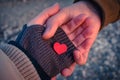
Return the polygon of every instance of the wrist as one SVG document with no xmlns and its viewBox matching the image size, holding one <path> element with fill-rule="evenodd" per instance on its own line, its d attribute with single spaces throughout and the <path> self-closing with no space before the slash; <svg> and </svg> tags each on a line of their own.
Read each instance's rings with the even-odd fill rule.
<svg viewBox="0 0 120 80">
<path fill-rule="evenodd" d="M 103 11 L 99 5 L 95 2 L 92 0 L 75 0 L 74 3 L 77 3 L 75 2 L 80 3 L 82 3 L 78 5 L 80 5 L 83 4 L 88 7 L 90 12 L 87 13 L 93 12 L 91 13 L 93 13 L 97 16 L 98 16 L 99 19 L 101 23 L 101 26 L 100 31 L 104 23 L 104 15 Z"/>
<path fill-rule="evenodd" d="M 104 15 L 102 10 L 98 4 L 92 0 L 93 1 L 86 0 L 86 2 L 88 5 L 89 7 L 90 5 L 90 9 L 99 17 L 101 24 L 100 31 L 104 23 Z"/>
</svg>

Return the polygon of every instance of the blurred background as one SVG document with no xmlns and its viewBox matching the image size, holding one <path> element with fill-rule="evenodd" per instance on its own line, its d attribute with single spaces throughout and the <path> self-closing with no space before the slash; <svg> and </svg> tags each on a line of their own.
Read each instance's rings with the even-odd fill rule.
<svg viewBox="0 0 120 80">
<path fill-rule="evenodd" d="M 84 66 L 79 66 L 77 65 L 75 70 L 71 77 L 65 78 L 60 75 L 58 75 L 58 80 L 120 80 L 120 20 L 116 22 L 117 23 L 110 24 L 101 31 L 98 36 L 97 39 L 92 47 L 92 48 L 89 54 L 89 58 L 87 62 Z M 44 9 L 52 5 L 57 2 L 60 3 L 61 7 L 64 7 L 69 5 L 73 3 L 73 0 L 0 0 L 0 43 L 7 42 L 10 40 L 15 40 L 16 36 L 22 28 L 23 25 L 27 23 L 32 19 Z"/>
</svg>

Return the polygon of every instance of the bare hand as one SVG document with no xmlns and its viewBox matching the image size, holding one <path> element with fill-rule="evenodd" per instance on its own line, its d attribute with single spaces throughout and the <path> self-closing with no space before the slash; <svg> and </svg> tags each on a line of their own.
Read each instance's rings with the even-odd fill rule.
<svg viewBox="0 0 120 80">
<path fill-rule="evenodd" d="M 76 47 L 76 50 L 74 52 L 74 60 L 75 58 L 76 63 L 74 63 L 68 68 L 65 69 L 61 72 L 63 76 L 67 76 L 66 77 L 71 75 L 74 70 L 75 66 L 75 65 L 77 62 L 77 64 L 81 65 L 85 64 L 88 58 L 88 54 L 91 47 L 95 40 L 100 28 L 101 24 L 100 19 L 98 15 L 92 6 L 88 3 L 80 1 L 80 2 L 74 4 L 70 6 L 66 7 L 62 9 L 54 15 L 49 18 L 46 23 L 47 27 L 47 28 L 43 36 L 44 39 L 48 39 L 52 37 L 56 31 L 59 26 L 63 29 L 69 38 L 73 43 Z"/>
</svg>

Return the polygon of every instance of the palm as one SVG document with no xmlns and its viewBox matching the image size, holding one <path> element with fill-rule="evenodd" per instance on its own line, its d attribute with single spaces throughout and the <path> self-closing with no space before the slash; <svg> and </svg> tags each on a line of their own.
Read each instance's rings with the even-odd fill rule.
<svg viewBox="0 0 120 80">
<path fill-rule="evenodd" d="M 81 65 L 86 63 L 88 55 L 88 53 L 93 43 L 94 42 L 97 35 L 99 31 L 100 25 L 100 20 L 95 17 L 89 18 L 91 17 L 86 17 L 83 15 L 79 15 L 79 16 L 75 18 L 66 24 L 62 26 L 62 29 L 65 31 L 69 38 L 73 43 L 76 47 L 77 48 L 74 52 L 75 61 L 79 64 Z"/>
</svg>

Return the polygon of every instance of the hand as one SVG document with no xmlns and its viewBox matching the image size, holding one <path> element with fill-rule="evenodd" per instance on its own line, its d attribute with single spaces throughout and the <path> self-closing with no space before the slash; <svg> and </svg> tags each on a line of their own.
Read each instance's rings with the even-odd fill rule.
<svg viewBox="0 0 120 80">
<path fill-rule="evenodd" d="M 67 76 L 66 77 L 71 75 L 74 70 L 76 64 L 77 62 L 80 65 L 82 65 L 86 63 L 88 56 L 89 51 L 92 45 L 95 40 L 100 28 L 101 24 L 100 19 L 96 11 L 95 10 L 89 3 L 80 1 L 80 2 L 74 4 L 70 6 L 66 7 L 62 9 L 56 14 L 52 16 L 48 19 L 46 23 L 47 27 L 47 28 L 43 36 L 44 39 L 48 39 L 52 37 L 56 31 L 59 26 L 61 26 L 61 27 L 65 32 L 69 38 L 73 43 L 76 47 L 76 50 L 74 52 L 74 58 L 76 62 L 76 63 L 73 63 L 70 67 L 65 69 L 61 72 L 63 76 Z"/>
<path fill-rule="evenodd" d="M 45 23 L 49 17 L 53 16 L 55 14 L 59 11 L 59 4 L 57 4 L 53 5 L 53 6 L 48 8 L 43 11 L 36 17 L 27 24 L 27 26 L 38 24 L 39 25 L 45 25 Z M 53 77 L 52 80 L 55 80 L 56 78 L 57 77 Z"/>
<path fill-rule="evenodd" d="M 53 5 L 53 6 L 48 8 L 43 11 L 37 16 L 28 23 L 27 26 L 33 25 L 36 24 L 41 25 L 45 25 L 45 24 L 47 20 L 48 19 L 52 16 L 56 14 L 59 10 L 59 4 L 57 4 Z M 64 68 L 64 73 L 69 72 L 71 75 L 74 69 L 74 65 L 75 67 L 76 63 L 73 63 L 69 68 L 65 69 Z M 56 80 L 56 76 L 51 79 L 52 80 Z M 61 74 L 62 74 L 62 73 L 61 72 Z M 64 76 L 65 76 L 65 75 L 64 74 Z"/>
</svg>

